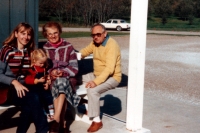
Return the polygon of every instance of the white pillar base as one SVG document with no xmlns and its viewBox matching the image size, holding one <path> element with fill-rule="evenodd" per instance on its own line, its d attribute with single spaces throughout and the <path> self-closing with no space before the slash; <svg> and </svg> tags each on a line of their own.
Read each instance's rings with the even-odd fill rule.
<svg viewBox="0 0 200 133">
<path fill-rule="evenodd" d="M 142 128 L 141 130 L 133 131 L 129 132 L 132 133 L 150 133 L 152 132 L 148 129 Z"/>
</svg>

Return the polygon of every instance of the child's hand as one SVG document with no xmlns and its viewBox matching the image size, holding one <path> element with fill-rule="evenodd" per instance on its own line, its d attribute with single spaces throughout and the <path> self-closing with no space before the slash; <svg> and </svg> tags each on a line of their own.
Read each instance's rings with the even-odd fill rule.
<svg viewBox="0 0 200 133">
<path fill-rule="evenodd" d="M 44 85 L 44 89 L 47 90 L 48 90 L 49 86 L 50 85 L 46 82 Z"/>
<path fill-rule="evenodd" d="M 45 77 L 40 77 L 42 78 L 38 79 L 38 83 L 44 83 L 46 81 Z"/>
<path fill-rule="evenodd" d="M 51 84 L 51 80 L 50 75 L 47 75 L 46 78 L 46 82 L 49 86 Z"/>
</svg>

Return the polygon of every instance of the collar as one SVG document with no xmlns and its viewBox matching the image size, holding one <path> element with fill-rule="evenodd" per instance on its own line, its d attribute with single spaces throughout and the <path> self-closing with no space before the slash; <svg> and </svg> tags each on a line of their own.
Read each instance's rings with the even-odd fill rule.
<svg viewBox="0 0 200 133">
<path fill-rule="evenodd" d="M 106 47 L 105 46 L 110 36 L 109 37 L 108 33 L 105 39 L 102 44 L 102 46 Z"/>
<path fill-rule="evenodd" d="M 34 68 L 36 72 L 44 72 L 44 70 L 45 68 L 33 65 L 33 69 Z"/>
<path fill-rule="evenodd" d="M 58 43 L 54 44 L 49 42 L 52 47 L 57 48 L 63 43 L 63 39 L 61 37 L 60 40 Z"/>
</svg>

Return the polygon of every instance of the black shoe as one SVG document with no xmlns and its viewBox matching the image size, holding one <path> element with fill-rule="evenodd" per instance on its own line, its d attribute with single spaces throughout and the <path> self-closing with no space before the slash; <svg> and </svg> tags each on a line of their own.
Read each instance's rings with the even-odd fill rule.
<svg viewBox="0 0 200 133">
<path fill-rule="evenodd" d="M 50 124 L 50 128 L 49 133 L 58 133 L 59 132 L 59 128 L 60 124 L 54 120 L 53 121 L 48 124 Z"/>
</svg>

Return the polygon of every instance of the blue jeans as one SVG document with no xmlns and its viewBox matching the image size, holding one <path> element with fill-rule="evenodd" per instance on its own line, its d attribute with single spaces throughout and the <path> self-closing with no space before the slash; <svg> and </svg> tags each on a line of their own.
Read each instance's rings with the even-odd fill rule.
<svg viewBox="0 0 200 133">
<path fill-rule="evenodd" d="M 29 90 L 29 92 L 26 92 L 26 96 L 25 96 L 22 98 L 18 98 L 16 92 L 16 90 L 14 94 L 13 99 L 14 104 L 21 107 L 20 121 L 19 122 L 18 127 L 16 132 L 19 133 L 26 133 L 32 121 L 34 124 L 36 129 L 36 133 L 47 133 L 49 129 L 49 128 L 46 115 L 44 113 L 43 107 L 40 101 L 38 92 L 37 91 Z"/>
</svg>

